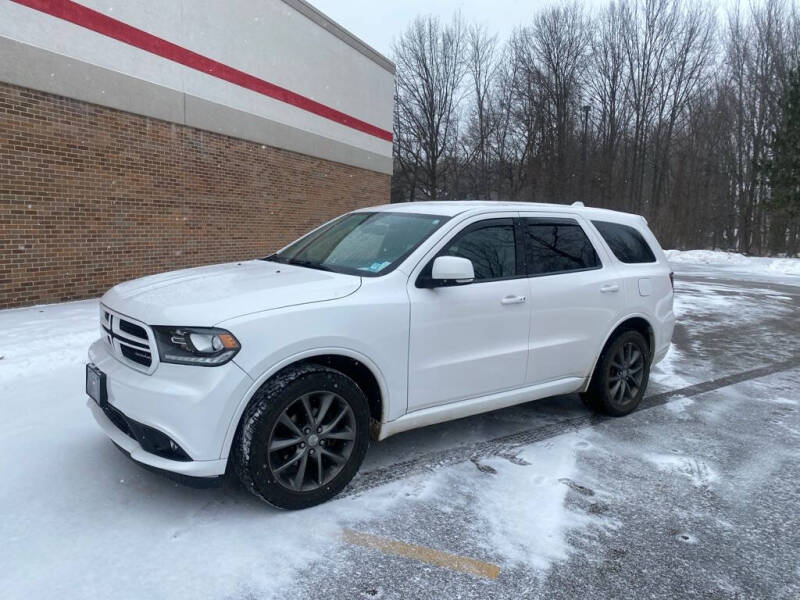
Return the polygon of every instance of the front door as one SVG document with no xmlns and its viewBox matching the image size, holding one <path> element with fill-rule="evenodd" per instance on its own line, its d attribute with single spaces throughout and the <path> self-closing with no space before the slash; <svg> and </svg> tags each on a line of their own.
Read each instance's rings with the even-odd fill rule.
<svg viewBox="0 0 800 600">
<path fill-rule="evenodd" d="M 409 385 L 408 412 L 438 405 L 519 387 L 524 383 L 528 354 L 530 307 L 528 299 L 528 283 L 524 273 L 513 218 L 484 219 L 466 225 L 449 239 L 436 255 L 460 256 L 472 260 L 476 279 L 471 283 L 430 289 L 417 287 L 415 277 L 409 281 L 410 312 Z M 421 273 L 429 272 L 434 256 Z"/>
</svg>

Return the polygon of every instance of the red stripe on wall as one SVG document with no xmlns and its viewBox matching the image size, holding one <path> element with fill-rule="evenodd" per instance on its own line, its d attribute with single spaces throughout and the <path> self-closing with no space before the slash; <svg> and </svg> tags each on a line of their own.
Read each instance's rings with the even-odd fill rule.
<svg viewBox="0 0 800 600">
<path fill-rule="evenodd" d="M 392 132 L 387 131 L 294 92 L 194 52 L 103 14 L 70 0 L 11 0 L 17 3 L 34 9 L 75 24 L 148 52 L 239 86 L 286 103 L 327 119 L 387 141 L 392 141 Z"/>
</svg>

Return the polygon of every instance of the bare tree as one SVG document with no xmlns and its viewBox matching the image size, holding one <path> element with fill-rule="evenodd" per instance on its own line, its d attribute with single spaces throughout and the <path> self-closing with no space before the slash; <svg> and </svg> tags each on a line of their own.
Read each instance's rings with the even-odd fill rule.
<svg viewBox="0 0 800 600">
<path fill-rule="evenodd" d="M 458 137 L 459 106 L 462 96 L 461 85 L 465 73 L 464 46 L 464 25 L 460 16 L 456 15 L 450 24 L 443 26 L 436 17 L 416 18 L 394 46 L 394 54 L 397 65 L 396 86 L 397 123 L 402 137 L 398 160 L 406 163 L 414 172 L 415 188 L 424 198 L 435 199 L 447 194 L 445 186 L 447 171 L 455 166 Z"/>
<path fill-rule="evenodd" d="M 628 83 L 623 33 L 623 23 L 619 8 L 615 3 L 611 3 L 599 14 L 597 32 L 592 42 L 592 55 L 590 71 L 586 78 L 589 101 L 598 108 L 597 127 L 600 154 L 598 182 L 600 186 L 601 201 L 608 206 L 619 206 L 617 191 L 617 167 L 622 135 L 625 131 L 629 117 L 626 101 Z"/>
<path fill-rule="evenodd" d="M 628 71 L 628 98 L 633 118 L 633 128 L 628 160 L 630 181 L 628 203 L 631 209 L 641 212 L 644 206 L 643 195 L 646 162 L 645 155 L 653 120 L 653 112 L 657 88 L 666 64 L 666 58 L 676 25 L 677 7 L 671 0 L 635 0 L 622 6 L 623 37 Z"/>
<path fill-rule="evenodd" d="M 577 3 L 538 10 L 502 44 L 482 27 L 465 27 L 458 19 L 445 28 L 434 19 L 416 20 L 396 46 L 398 70 L 393 198 L 401 200 L 429 198 L 487 198 L 565 202 L 580 199 L 596 205 L 644 213 L 665 245 L 733 248 L 750 253 L 800 251 L 800 212 L 776 200 L 777 188 L 769 179 L 765 164 L 785 164 L 788 143 L 776 143 L 778 127 L 785 126 L 785 97 L 793 69 L 800 64 L 800 0 L 752 0 L 728 8 L 728 16 L 704 0 L 613 0 L 591 17 Z"/>
<path fill-rule="evenodd" d="M 468 125 L 464 141 L 464 152 L 467 164 L 473 167 L 473 188 L 480 197 L 488 199 L 491 195 L 490 161 L 492 152 L 491 143 L 492 134 L 497 126 L 493 93 L 498 71 L 498 45 L 496 36 L 490 36 L 484 26 L 473 25 L 467 31 L 467 66 L 469 82 L 471 89 L 471 106 Z"/>
<path fill-rule="evenodd" d="M 492 146 L 494 154 L 496 193 L 498 197 L 516 200 L 522 199 L 523 190 L 528 184 L 528 166 L 533 147 L 534 131 L 530 107 L 526 104 L 527 95 L 519 93 L 522 86 L 520 68 L 521 62 L 517 54 L 519 50 L 519 34 L 515 34 L 505 49 L 502 62 L 498 69 L 494 90 L 495 126 L 492 132 Z"/>
<path fill-rule="evenodd" d="M 731 130 L 735 140 L 731 178 L 734 184 L 732 201 L 737 208 L 737 247 L 744 252 L 761 252 L 764 247 L 767 224 L 767 192 L 765 184 L 761 179 L 759 166 L 765 161 L 769 145 L 769 135 L 778 123 L 780 111 L 780 98 L 783 88 L 781 75 L 785 73 L 793 51 L 786 47 L 786 25 L 788 21 L 784 3 L 777 0 L 768 0 L 762 5 L 752 5 L 748 15 L 743 15 L 738 6 L 730 14 L 728 39 L 726 51 L 726 66 L 732 93 L 733 104 Z"/>
<path fill-rule="evenodd" d="M 665 58 L 665 68 L 661 70 L 659 77 L 656 124 L 654 128 L 653 169 L 650 198 L 652 205 L 651 211 L 654 216 L 658 215 L 665 188 L 669 180 L 670 159 L 676 127 L 681 126 L 689 116 L 689 102 L 702 90 L 708 88 L 709 82 L 708 76 L 713 57 L 714 29 L 713 14 L 701 4 L 685 8 L 679 4 L 679 11 L 675 16 L 673 36 Z"/>
<path fill-rule="evenodd" d="M 573 179 L 575 166 L 569 159 L 573 150 L 573 135 L 581 98 L 581 77 L 585 67 L 590 41 L 588 24 L 579 4 L 573 4 L 548 9 L 536 16 L 531 27 L 524 29 L 519 36 L 517 58 L 522 61 L 519 69 L 526 84 L 522 92 L 528 95 L 528 104 L 534 109 L 539 130 L 539 154 L 543 168 L 541 172 L 545 184 L 543 188 L 545 197 L 552 201 L 564 201 L 575 197 L 574 185 L 565 187 L 564 183 Z"/>
</svg>

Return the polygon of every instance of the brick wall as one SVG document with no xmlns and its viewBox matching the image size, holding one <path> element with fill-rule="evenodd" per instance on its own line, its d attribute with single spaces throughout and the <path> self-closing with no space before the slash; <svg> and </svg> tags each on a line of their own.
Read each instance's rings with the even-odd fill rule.
<svg viewBox="0 0 800 600">
<path fill-rule="evenodd" d="M 390 176 L 208 132 L 0 83 L 0 308 L 99 296 L 115 283 L 143 275 L 183 267 L 264 256 L 322 222 L 354 208 L 389 201 Z"/>
</svg>

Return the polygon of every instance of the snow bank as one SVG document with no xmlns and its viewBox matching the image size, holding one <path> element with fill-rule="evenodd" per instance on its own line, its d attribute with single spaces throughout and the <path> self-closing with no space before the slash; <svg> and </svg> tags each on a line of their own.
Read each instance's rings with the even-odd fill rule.
<svg viewBox="0 0 800 600">
<path fill-rule="evenodd" d="M 770 261 L 768 268 L 771 271 L 783 274 L 794 275 L 800 275 L 800 259 L 794 258 L 786 258 L 782 259 L 769 259 Z"/>
<path fill-rule="evenodd" d="M 670 262 L 697 264 L 711 264 L 715 265 L 748 264 L 748 257 L 738 253 L 709 250 L 691 250 L 687 251 L 673 250 L 666 250 L 665 253 Z"/>
<path fill-rule="evenodd" d="M 800 258 L 786 258 L 752 257 L 737 253 L 712 250 L 690 250 L 686 251 L 674 250 L 666 250 L 665 253 L 669 261 L 674 263 L 696 265 L 711 265 L 743 272 L 784 275 L 793 275 L 800 276 Z"/>
</svg>

